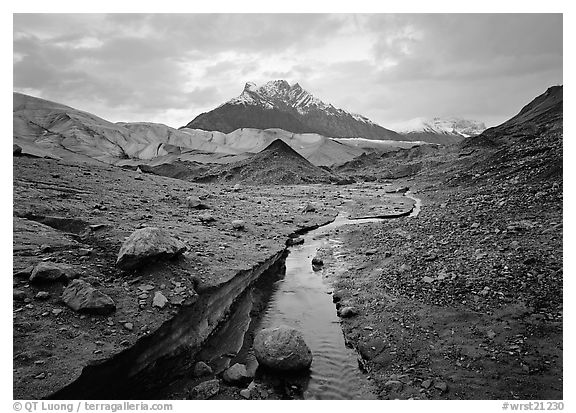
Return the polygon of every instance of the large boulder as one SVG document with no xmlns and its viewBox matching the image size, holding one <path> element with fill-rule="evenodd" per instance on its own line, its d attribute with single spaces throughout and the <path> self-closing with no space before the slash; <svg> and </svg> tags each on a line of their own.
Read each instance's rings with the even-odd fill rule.
<svg viewBox="0 0 576 413">
<path fill-rule="evenodd" d="M 40 262 L 32 271 L 29 280 L 31 283 L 46 282 L 52 282 L 60 280 L 69 280 L 77 277 L 78 273 L 72 265 L 50 262 Z"/>
<path fill-rule="evenodd" d="M 308 369 L 312 362 L 312 354 L 302 335 L 298 330 L 285 326 L 280 326 L 261 330 L 256 336 L 254 340 L 254 350 L 256 358 L 260 364 L 275 370 L 286 371 L 295 371 Z"/>
<path fill-rule="evenodd" d="M 119 268 L 126 270 L 134 269 L 153 261 L 164 258 L 169 259 L 174 257 L 182 253 L 186 250 L 186 245 L 182 242 L 174 238 L 166 231 L 162 229 L 153 227 L 146 227 L 135 231 L 125 240 L 119 252 L 116 264 Z"/>
<path fill-rule="evenodd" d="M 93 287 L 88 282 L 78 279 L 71 282 L 64 290 L 61 298 L 66 305 L 75 311 L 93 314 L 107 315 L 115 311 L 116 307 L 114 302 L 110 297 Z"/>
</svg>

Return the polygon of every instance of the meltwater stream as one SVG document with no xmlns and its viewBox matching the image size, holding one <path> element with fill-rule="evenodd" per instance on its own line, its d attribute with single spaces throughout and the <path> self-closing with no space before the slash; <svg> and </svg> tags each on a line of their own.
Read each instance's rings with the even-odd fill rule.
<svg viewBox="0 0 576 413">
<path fill-rule="evenodd" d="M 320 273 L 312 270 L 311 262 L 318 250 L 332 241 L 327 236 L 333 229 L 346 224 L 378 223 L 382 219 L 372 219 L 350 220 L 340 214 L 337 219 L 332 223 L 312 231 L 303 236 L 304 244 L 290 248 L 290 252 L 286 259 L 286 273 L 283 280 L 276 283 L 271 298 L 262 318 L 260 328 L 282 325 L 293 327 L 301 331 L 306 342 L 312 351 L 313 357 L 308 384 L 304 392 L 304 399 L 370 399 L 374 397 L 370 391 L 370 384 L 358 367 L 357 352 L 346 347 L 343 334 L 334 304 L 329 293 L 331 289 Z"/>
<path fill-rule="evenodd" d="M 281 325 L 293 327 L 301 331 L 313 355 L 313 360 L 303 393 L 304 399 L 374 399 L 370 382 L 360 370 L 358 364 L 358 354 L 352 349 L 346 347 L 344 337 L 331 295 L 332 288 L 323 276 L 321 271 L 313 272 L 311 262 L 320 248 L 329 246 L 336 250 L 335 258 L 339 260 L 343 259 L 338 251 L 341 242 L 331 231 L 346 224 L 357 225 L 381 222 L 389 218 L 372 218 L 350 219 L 341 212 L 333 222 L 313 230 L 302 236 L 304 244 L 290 247 L 285 262 L 285 273 L 277 279 L 269 289 L 270 298 L 257 320 L 250 321 L 247 315 L 250 311 L 250 292 L 240 302 L 228 323 L 208 341 L 207 346 L 201 357 L 219 371 L 223 370 L 232 362 L 244 362 L 249 370 L 256 368 L 256 364 L 251 348 L 246 348 L 245 336 L 248 329 L 257 334 L 260 329 Z M 409 216 L 417 216 L 420 210 L 420 200 L 408 193 L 404 195 L 414 200 L 415 204 Z"/>
</svg>

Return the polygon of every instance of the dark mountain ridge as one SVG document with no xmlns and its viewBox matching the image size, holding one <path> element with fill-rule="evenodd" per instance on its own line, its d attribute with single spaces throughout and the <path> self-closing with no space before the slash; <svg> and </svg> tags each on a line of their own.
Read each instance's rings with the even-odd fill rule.
<svg viewBox="0 0 576 413">
<path fill-rule="evenodd" d="M 200 182 L 217 182 L 272 185 L 277 184 L 284 185 L 308 183 L 324 183 L 337 182 L 341 179 L 325 169 L 315 166 L 299 154 L 282 140 L 277 139 L 260 152 L 247 159 L 230 164 L 217 166 L 193 180 Z"/>
<path fill-rule="evenodd" d="M 240 128 L 279 128 L 296 133 L 316 133 L 330 137 L 360 137 L 372 139 L 407 140 L 395 132 L 376 124 L 363 116 L 350 113 L 321 101 L 305 90 L 297 83 L 292 86 L 284 80 L 276 80 L 259 87 L 252 83 L 247 83 L 241 95 L 210 111 L 199 115 L 184 127 L 188 128 L 229 133 Z"/>
</svg>

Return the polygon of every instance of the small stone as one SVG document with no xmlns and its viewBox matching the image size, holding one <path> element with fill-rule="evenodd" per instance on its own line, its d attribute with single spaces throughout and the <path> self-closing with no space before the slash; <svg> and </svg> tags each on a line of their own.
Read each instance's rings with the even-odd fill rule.
<svg viewBox="0 0 576 413">
<path fill-rule="evenodd" d="M 374 248 L 375 249 L 369 249 L 365 251 L 365 255 L 369 256 L 372 255 L 376 254 L 378 251 L 378 250 Z"/>
<path fill-rule="evenodd" d="M 474 222 L 471 226 L 471 228 L 475 228 L 474 229 L 479 227 L 480 225 L 480 224 L 475 222 L 475 224 Z"/>
<path fill-rule="evenodd" d="M 218 394 L 220 389 L 220 385 L 217 379 L 206 381 L 196 386 L 190 391 L 189 398 L 196 399 L 205 400 L 210 398 Z"/>
<path fill-rule="evenodd" d="M 41 300 L 45 300 L 49 298 L 50 296 L 49 292 L 45 291 L 40 291 L 36 294 L 35 299 Z"/>
<path fill-rule="evenodd" d="M 434 278 L 428 277 L 430 276 L 425 276 L 423 277 L 422 277 L 421 281 L 423 282 L 430 283 L 434 282 Z"/>
<path fill-rule="evenodd" d="M 403 386 L 403 384 L 401 381 L 395 380 L 388 380 L 384 385 L 385 388 L 391 391 L 395 391 L 396 392 L 401 390 Z"/>
<path fill-rule="evenodd" d="M 347 307 L 342 307 L 337 310 L 337 315 L 342 318 L 349 318 L 357 315 L 358 313 L 355 307 L 349 306 L 345 306 Z"/>
<path fill-rule="evenodd" d="M 198 217 L 201 222 L 205 224 L 208 223 L 213 222 L 216 220 L 214 216 L 213 215 L 209 213 L 204 213 L 206 214 L 203 214 Z"/>
<path fill-rule="evenodd" d="M 24 301 L 26 297 L 26 292 L 22 290 L 13 290 L 13 297 L 14 301 Z"/>
<path fill-rule="evenodd" d="M 201 202 L 201 201 L 198 197 L 192 196 L 188 196 L 186 199 L 186 203 L 189 209 L 208 209 L 208 206 Z"/>
<path fill-rule="evenodd" d="M 312 260 L 312 265 L 313 271 L 320 271 L 322 268 L 324 264 L 323 260 L 317 257 L 314 257 Z"/>
<path fill-rule="evenodd" d="M 78 279 L 71 282 L 65 289 L 62 294 L 62 301 L 69 307 L 78 312 L 83 312 L 93 314 L 107 315 L 116 310 L 116 306 L 114 302 L 110 297 L 93 287 L 85 281 Z"/>
<path fill-rule="evenodd" d="M 303 244 L 304 243 L 304 239 L 300 237 L 296 237 L 298 238 L 289 238 L 286 243 L 287 246 L 291 246 Z"/>
<path fill-rule="evenodd" d="M 421 385 L 424 389 L 428 389 L 432 385 L 432 381 L 429 379 L 425 380 L 421 383 Z"/>
<path fill-rule="evenodd" d="M 247 373 L 245 365 L 237 363 L 234 364 L 224 372 L 223 377 L 224 381 L 231 384 L 246 384 L 251 382 L 251 376 Z"/>
<path fill-rule="evenodd" d="M 159 291 L 156 291 L 153 300 L 152 305 L 153 307 L 157 307 L 161 309 L 165 307 L 168 302 L 167 298 Z"/>
<path fill-rule="evenodd" d="M 239 392 L 240 396 L 244 398 L 245 399 L 250 399 L 251 395 L 251 391 L 247 388 L 248 389 L 244 389 Z"/>
<path fill-rule="evenodd" d="M 40 251 L 44 253 L 49 252 L 53 249 L 52 248 L 51 246 L 47 244 L 44 244 L 40 246 Z"/>
<path fill-rule="evenodd" d="M 205 362 L 200 361 L 196 363 L 194 367 L 193 372 L 194 377 L 200 377 L 207 376 L 213 374 L 213 371 L 210 366 L 205 363 Z"/>
<path fill-rule="evenodd" d="M 124 324 L 124 328 L 128 330 L 128 331 L 132 331 L 134 328 L 134 327 L 133 323 L 129 322 L 128 322 Z"/>
<path fill-rule="evenodd" d="M 434 387 L 439 390 L 443 393 L 447 391 L 448 387 L 446 383 L 444 382 L 438 382 L 436 383 L 435 383 Z"/>
<path fill-rule="evenodd" d="M 53 309 L 52 311 L 52 315 L 53 314 L 57 316 L 60 315 L 63 311 L 63 309 Z"/>
<path fill-rule="evenodd" d="M 70 279 L 75 278 L 77 274 L 72 266 L 66 264 L 62 264 L 51 262 L 41 262 L 35 267 L 30 276 L 29 281 L 32 282 L 53 282 L 62 279 Z"/>
<path fill-rule="evenodd" d="M 245 222 L 241 220 L 236 220 L 232 221 L 232 228 L 236 230 L 244 230 L 245 228 Z"/>
<path fill-rule="evenodd" d="M 35 379 L 44 379 L 46 378 L 46 374 L 45 373 L 42 373 L 38 374 L 36 377 L 35 375 Z"/>
</svg>

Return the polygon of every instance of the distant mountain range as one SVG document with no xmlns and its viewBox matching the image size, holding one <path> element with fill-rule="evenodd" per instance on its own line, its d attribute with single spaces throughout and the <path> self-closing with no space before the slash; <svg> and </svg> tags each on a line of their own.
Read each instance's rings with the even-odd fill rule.
<svg viewBox="0 0 576 413">
<path fill-rule="evenodd" d="M 296 133 L 315 133 L 334 138 L 347 138 L 360 137 L 368 139 L 387 140 L 407 140 L 394 131 L 384 128 L 363 116 L 345 111 L 323 102 L 304 89 L 297 83 L 290 85 L 286 80 L 275 80 L 258 87 L 253 83 L 246 83 L 243 92 L 237 97 L 232 99 L 209 112 L 200 114 L 184 127 L 188 128 L 229 133 L 240 128 L 255 128 L 260 129 L 277 128 Z"/>
<path fill-rule="evenodd" d="M 449 144 L 460 142 L 465 138 L 480 135 L 486 128 L 484 123 L 477 121 L 458 118 L 444 118 L 436 117 L 431 119 L 421 118 L 416 118 L 395 127 L 395 130 L 407 140 L 418 140 L 430 143 Z"/>
</svg>

